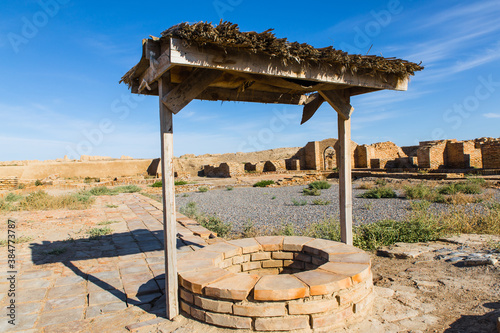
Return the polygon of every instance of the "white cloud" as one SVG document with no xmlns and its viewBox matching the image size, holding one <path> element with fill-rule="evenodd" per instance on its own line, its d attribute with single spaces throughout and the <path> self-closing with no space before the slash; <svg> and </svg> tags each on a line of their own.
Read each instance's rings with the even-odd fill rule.
<svg viewBox="0 0 500 333">
<path fill-rule="evenodd" d="M 484 117 L 489 118 L 500 118 L 500 113 L 487 113 L 483 114 Z"/>
</svg>

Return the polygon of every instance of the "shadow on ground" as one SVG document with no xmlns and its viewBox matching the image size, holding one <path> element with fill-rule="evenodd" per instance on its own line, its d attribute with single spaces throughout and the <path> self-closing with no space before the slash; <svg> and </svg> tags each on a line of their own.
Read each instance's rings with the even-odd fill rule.
<svg viewBox="0 0 500 333">
<path fill-rule="evenodd" d="M 449 328 L 443 332 L 447 333 L 471 333 L 486 332 L 497 333 L 497 321 L 500 316 L 500 302 L 491 302 L 483 304 L 484 307 L 494 310 L 482 315 L 464 315 L 450 325 L 450 328 Z"/>
</svg>

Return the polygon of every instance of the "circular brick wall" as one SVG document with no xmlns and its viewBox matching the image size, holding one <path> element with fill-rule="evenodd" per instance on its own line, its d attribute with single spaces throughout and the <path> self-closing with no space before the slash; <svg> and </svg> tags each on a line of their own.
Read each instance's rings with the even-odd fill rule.
<svg viewBox="0 0 500 333">
<path fill-rule="evenodd" d="M 373 298 L 372 294 L 373 288 L 370 257 L 363 251 L 345 244 L 326 240 L 295 236 L 266 236 L 217 243 L 179 258 L 178 267 L 180 290 L 180 306 L 182 311 L 203 322 L 224 327 L 266 331 L 310 330 L 327 332 L 333 329 L 347 326 L 355 321 L 362 319 L 370 312 Z"/>
</svg>

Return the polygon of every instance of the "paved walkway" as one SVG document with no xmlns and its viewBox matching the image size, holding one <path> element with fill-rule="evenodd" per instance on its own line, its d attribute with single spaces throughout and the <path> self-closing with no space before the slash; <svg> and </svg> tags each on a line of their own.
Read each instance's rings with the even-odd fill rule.
<svg viewBox="0 0 500 333">
<path fill-rule="evenodd" d="M 100 327 L 105 332 L 117 332 L 134 323 L 147 321 L 165 314 L 164 288 L 164 267 L 163 234 L 161 203 L 139 194 L 122 194 L 117 196 L 99 197 L 95 205 L 117 208 L 100 210 L 89 210 L 86 219 L 100 221 L 114 221 L 108 225 L 113 230 L 112 234 L 93 240 L 87 238 L 36 242 L 16 245 L 17 256 L 16 315 L 15 326 L 8 323 L 5 310 L 0 315 L 0 332 L 74 332 L 80 330 L 96 331 Z M 217 239 L 210 232 L 179 214 L 178 219 L 183 220 L 187 228 L 178 222 L 178 251 L 179 257 L 207 244 L 201 235 L 211 243 Z M 7 295 L 9 285 L 3 269 L 0 285 L 0 298 L 3 310 L 11 300 Z M 7 263 L 7 247 L 1 247 L 0 259 L 4 268 Z M 69 218 L 63 214 L 59 218 L 60 224 Z M 57 223 L 52 223 L 51 227 L 57 227 Z"/>
</svg>

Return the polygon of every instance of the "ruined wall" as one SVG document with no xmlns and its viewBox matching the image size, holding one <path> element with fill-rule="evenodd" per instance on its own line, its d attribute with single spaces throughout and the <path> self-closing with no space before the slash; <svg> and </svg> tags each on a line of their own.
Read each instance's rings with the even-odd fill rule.
<svg viewBox="0 0 500 333">
<path fill-rule="evenodd" d="M 264 165 L 264 172 L 281 172 L 286 171 L 286 165 L 285 160 L 275 160 L 271 161 L 266 161 Z"/>
<path fill-rule="evenodd" d="M 402 149 L 392 142 L 389 141 L 385 142 L 376 143 L 369 145 L 362 145 L 357 147 L 356 151 L 355 168 L 375 168 L 398 167 L 406 167 L 410 165 L 406 160 L 407 156 Z"/>
<path fill-rule="evenodd" d="M 446 161 L 446 140 L 442 140 L 440 141 L 427 141 L 421 142 L 417 152 L 418 164 L 418 168 L 426 168 L 437 169 L 445 165 Z"/>
<path fill-rule="evenodd" d="M 482 168 L 482 158 L 481 149 L 476 147 L 475 141 L 462 141 L 458 142 L 447 142 L 446 155 L 447 160 L 445 166 L 449 168 L 464 169 L 473 167 L 478 168 Z"/>
<path fill-rule="evenodd" d="M 488 169 L 500 169 L 500 142 L 489 142 L 481 144 L 482 160 L 483 168 Z"/>
<path fill-rule="evenodd" d="M 209 165 L 204 165 L 204 175 L 208 177 L 227 178 L 239 176 L 243 175 L 245 172 L 245 165 L 241 163 L 237 162 L 229 162 L 225 163 L 221 163 L 219 166 Z"/>
</svg>

